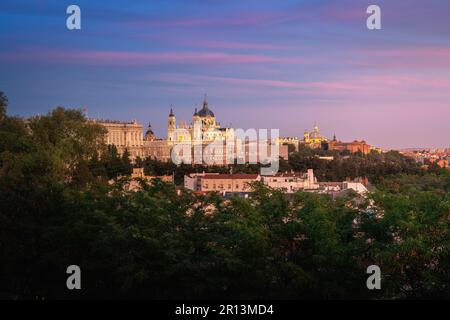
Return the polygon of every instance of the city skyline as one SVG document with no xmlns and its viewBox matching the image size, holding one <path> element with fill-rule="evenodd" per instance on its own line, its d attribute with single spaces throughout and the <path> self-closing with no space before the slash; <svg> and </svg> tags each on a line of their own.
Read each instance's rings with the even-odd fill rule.
<svg viewBox="0 0 450 320">
<path fill-rule="evenodd" d="M 207 1 L 166 1 L 157 3 L 112 1 L 106 5 L 98 1 L 77 1 L 82 13 L 82 30 L 68 31 L 65 26 L 67 2 L 57 1 L 21 1 L 0 4 L 0 17 L 3 26 L 0 30 L 0 87 L 10 99 L 8 113 L 26 116 L 45 113 L 57 106 L 88 108 L 90 117 L 125 121 L 135 119 L 145 125 L 150 121 L 158 137 L 165 137 L 167 117 L 171 104 L 178 119 L 190 120 L 194 107 L 200 108 L 204 93 L 208 94 L 210 105 L 223 125 L 241 128 L 279 128 L 282 136 L 301 136 L 305 129 L 310 130 L 316 122 L 325 136 L 332 137 L 334 133 L 343 141 L 364 140 L 375 146 L 386 148 L 449 147 L 450 125 L 450 38 L 449 3 L 430 0 L 424 10 L 418 1 L 376 1 L 382 10 L 382 30 L 370 31 L 366 28 L 366 8 L 370 3 L 354 1 L 257 1 L 216 3 Z"/>
</svg>

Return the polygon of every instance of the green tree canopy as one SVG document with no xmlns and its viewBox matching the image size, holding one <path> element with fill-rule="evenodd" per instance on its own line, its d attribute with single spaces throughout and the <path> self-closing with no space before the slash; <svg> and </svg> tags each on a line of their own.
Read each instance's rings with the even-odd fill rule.
<svg viewBox="0 0 450 320">
<path fill-rule="evenodd" d="M 6 112 L 8 104 L 8 99 L 4 93 L 5 92 L 0 91 L 0 120 L 1 120 L 6 116 Z"/>
<path fill-rule="evenodd" d="M 448 170 L 429 172 L 416 171 L 417 166 L 398 153 L 340 156 L 330 162 L 318 162 L 315 156 L 294 156 L 294 160 L 284 166 L 316 166 L 322 178 L 367 174 L 375 179 L 377 188 L 365 198 L 354 194 L 334 199 L 327 195 L 298 192 L 289 196 L 258 183 L 253 184 L 254 191 L 247 199 L 236 196 L 226 197 L 213 193 L 199 195 L 159 180 L 141 181 L 141 189 L 132 192 L 124 188 L 130 167 L 128 154 L 119 155 L 116 147 L 103 145 L 103 129 L 85 119 L 80 111 L 57 108 L 45 116 L 25 120 L 6 116 L 0 122 L 0 298 L 137 298 L 158 299 L 263 298 L 286 299 L 316 298 L 359 299 L 450 298 L 450 222 L 450 175 Z M 216 168 L 181 166 L 146 159 L 142 161 L 148 175 L 179 174 L 201 170 L 227 172 L 230 168 Z M 67 265 L 79 264 L 83 275 L 83 290 L 76 292 L 65 290 Z M 366 286 L 366 267 L 376 264 L 382 271 L 382 291 L 369 291 Z M 257 170 L 257 166 L 242 165 L 232 168 L 244 172 Z"/>
</svg>

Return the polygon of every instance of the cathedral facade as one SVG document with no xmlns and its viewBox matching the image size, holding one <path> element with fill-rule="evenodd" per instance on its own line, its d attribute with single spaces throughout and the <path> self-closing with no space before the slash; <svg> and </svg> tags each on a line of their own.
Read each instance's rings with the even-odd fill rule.
<svg viewBox="0 0 450 320">
<path fill-rule="evenodd" d="M 172 108 L 169 110 L 167 138 L 169 144 L 172 145 L 182 142 L 193 142 L 205 144 L 218 140 L 235 139 L 235 132 L 233 128 L 223 128 L 216 120 L 216 118 L 213 112 L 209 107 L 206 95 L 202 107 L 198 112 L 195 108 L 191 124 L 188 126 L 183 120 L 177 127 L 176 118 Z"/>
</svg>

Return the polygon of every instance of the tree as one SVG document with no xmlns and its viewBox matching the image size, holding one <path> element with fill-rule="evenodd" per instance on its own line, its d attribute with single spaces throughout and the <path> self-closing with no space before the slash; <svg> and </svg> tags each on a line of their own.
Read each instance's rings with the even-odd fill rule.
<svg viewBox="0 0 450 320">
<path fill-rule="evenodd" d="M 361 216 L 361 233 L 366 242 L 371 244 L 368 249 L 365 263 L 378 264 L 383 272 L 384 283 L 389 297 L 406 298 L 449 298 L 450 282 L 448 276 L 448 271 L 450 267 L 448 258 L 450 241 L 450 232 L 448 222 L 450 218 L 450 206 L 445 196 L 429 192 L 417 192 L 413 194 L 391 194 L 379 191 L 372 196 L 375 204 L 372 210 Z"/>
<path fill-rule="evenodd" d="M 226 298 L 243 299 L 356 298 L 449 298 L 450 242 L 450 173 L 447 169 L 431 172 L 416 171 L 416 165 L 397 153 L 342 156 L 338 154 L 335 161 L 322 161 L 307 151 L 293 155 L 293 162 L 281 164 L 286 168 L 315 168 L 323 179 L 365 174 L 377 179 L 377 190 L 363 200 L 354 194 L 334 199 L 327 195 L 299 192 L 289 196 L 258 183 L 252 185 L 254 191 L 247 199 L 234 196 L 225 198 L 215 193 L 199 195 L 156 179 L 150 182 L 142 180 L 140 190 L 132 192 L 123 188 L 128 178 L 109 180 L 123 174 L 128 152 L 120 157 L 115 146 L 104 147 L 102 130 L 90 123 L 77 111 L 58 108 L 47 115 L 27 121 L 6 116 L 0 123 L 0 284 L 2 298 L 84 298 L 89 299 L 114 298 L 187 299 Z M 244 165 L 229 167 L 177 166 L 148 158 L 142 161 L 147 175 L 174 174 L 179 177 L 188 172 L 214 171 L 255 172 L 260 166 Z M 83 267 L 83 291 L 73 292 L 65 289 L 65 267 L 75 263 Z M 366 268 L 373 264 L 380 266 L 382 274 L 382 290 L 375 292 L 366 289 Z"/>
<path fill-rule="evenodd" d="M 4 93 L 5 92 L 0 91 L 0 120 L 3 120 L 6 115 L 6 112 L 8 104 L 8 99 Z"/>
<path fill-rule="evenodd" d="M 108 178 L 111 179 L 116 178 L 122 174 L 123 169 L 123 165 L 116 146 L 114 145 L 108 145 L 105 151 L 102 155 L 101 159 L 104 164 Z"/>
<path fill-rule="evenodd" d="M 132 172 L 132 166 L 130 158 L 130 154 L 127 148 L 125 150 L 122 155 L 121 162 L 122 160 L 122 174 L 125 175 L 130 175 Z"/>
<path fill-rule="evenodd" d="M 105 129 L 99 125 L 88 122 L 83 114 L 80 110 L 67 110 L 61 107 L 58 107 L 45 116 L 41 116 L 30 119 L 29 124 L 32 138 L 37 148 L 41 150 L 43 154 L 47 154 L 50 160 L 53 164 L 53 172 L 63 178 L 69 178 L 80 162 L 88 160 L 105 147 L 104 142 Z"/>
</svg>

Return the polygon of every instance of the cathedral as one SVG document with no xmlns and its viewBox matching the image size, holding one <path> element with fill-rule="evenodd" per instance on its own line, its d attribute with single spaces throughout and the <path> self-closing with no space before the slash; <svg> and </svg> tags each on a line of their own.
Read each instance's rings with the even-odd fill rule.
<svg viewBox="0 0 450 320">
<path fill-rule="evenodd" d="M 328 143 L 328 139 L 319 133 L 319 129 L 317 125 L 315 125 L 312 132 L 309 132 L 305 130 L 304 135 L 303 143 L 307 146 L 311 148 L 321 148 L 323 143 Z"/>
<path fill-rule="evenodd" d="M 234 139 L 235 135 L 235 132 L 233 128 L 223 128 L 216 120 L 214 113 L 209 107 L 206 95 L 205 96 L 202 107 L 198 112 L 196 108 L 192 117 L 192 121 L 189 126 L 183 121 L 177 126 L 173 108 L 170 109 L 168 120 L 168 132 L 167 136 L 168 143 L 172 145 L 181 142 L 190 142 L 209 143 L 216 140 Z"/>
<path fill-rule="evenodd" d="M 211 158 L 213 163 L 217 165 L 223 165 L 227 164 L 227 150 L 226 141 L 231 141 L 236 142 L 239 140 L 235 129 L 222 127 L 216 120 L 215 114 L 209 107 L 206 95 L 205 96 L 201 110 L 195 109 L 190 125 L 187 125 L 185 121 L 180 121 L 177 126 L 176 118 L 172 107 L 168 117 L 168 124 L 167 139 L 157 138 L 150 124 L 144 134 L 144 127 L 136 121 L 128 122 L 105 120 L 97 120 L 90 120 L 101 125 L 106 129 L 105 139 L 105 143 L 116 146 L 118 153 L 123 154 L 127 149 L 133 161 L 138 158 L 144 159 L 149 157 L 164 162 L 171 161 L 171 151 L 177 144 L 185 142 L 194 145 L 202 145 L 202 150 L 201 154 Z M 259 147 L 252 148 L 247 141 L 243 143 L 243 155 L 238 154 L 237 146 L 235 145 L 232 157 L 236 159 L 240 156 L 246 163 L 251 159 L 261 160 Z M 286 160 L 288 157 L 288 146 L 278 145 L 278 154 Z M 205 151 L 212 142 L 220 142 L 223 147 L 215 148 L 210 155 Z M 272 156 L 270 147 L 269 149 L 268 156 Z"/>
</svg>

